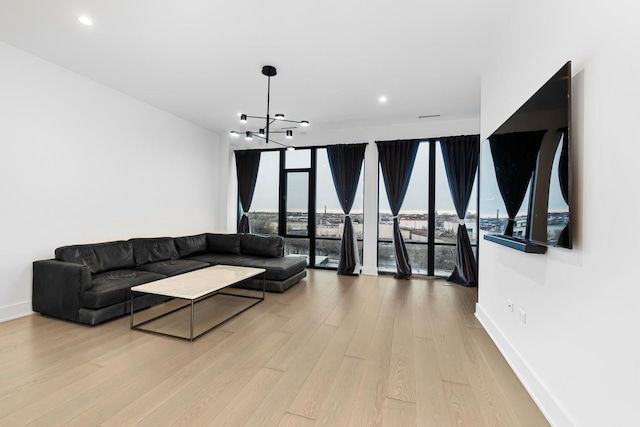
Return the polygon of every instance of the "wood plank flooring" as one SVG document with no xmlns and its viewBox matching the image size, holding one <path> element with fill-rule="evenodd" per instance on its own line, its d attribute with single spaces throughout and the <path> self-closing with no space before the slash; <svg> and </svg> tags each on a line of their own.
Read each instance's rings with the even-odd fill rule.
<svg viewBox="0 0 640 427">
<path fill-rule="evenodd" d="M 283 294 L 267 294 L 266 300 L 192 342 L 129 329 L 129 317 L 90 327 L 33 315 L 0 324 L 0 426 L 341 426 L 544 426 L 549 425 L 473 314 L 478 290 L 449 284 L 439 279 L 394 280 L 391 276 L 338 277 L 333 271 L 309 270 L 307 278 Z M 198 321 L 216 308 L 217 301 L 200 307 Z M 174 327 L 185 328 L 185 318 L 181 318 Z M 163 327 L 172 328 L 170 320 Z"/>
</svg>

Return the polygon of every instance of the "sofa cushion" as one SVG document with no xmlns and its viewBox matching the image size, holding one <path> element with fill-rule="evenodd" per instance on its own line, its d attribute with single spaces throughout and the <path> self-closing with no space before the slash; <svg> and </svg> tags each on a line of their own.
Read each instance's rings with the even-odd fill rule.
<svg viewBox="0 0 640 427">
<path fill-rule="evenodd" d="M 135 286 L 167 277 L 161 274 L 144 271 L 127 269 L 116 270 L 95 274 L 92 278 L 92 287 L 84 292 L 83 306 L 87 308 L 98 308 L 105 307 L 112 304 L 124 302 L 131 298 L 130 287 Z"/>
<path fill-rule="evenodd" d="M 136 266 L 138 266 L 154 262 L 172 259 L 179 259 L 180 257 L 173 238 L 167 237 L 163 237 L 161 238 L 136 238 L 128 240 L 133 244 L 133 252 Z"/>
<path fill-rule="evenodd" d="M 245 255 L 217 254 L 208 253 L 191 257 L 190 259 L 206 262 L 212 265 L 232 265 L 248 267 L 263 268 L 266 270 L 265 275 L 266 280 L 282 281 L 306 269 L 307 263 L 305 258 L 296 256 L 288 257 L 281 257 L 273 258 Z"/>
<path fill-rule="evenodd" d="M 241 254 L 252 255 L 267 257 L 282 257 L 284 254 L 284 239 L 280 236 L 266 236 L 254 234 L 243 234 L 241 240 Z"/>
<path fill-rule="evenodd" d="M 195 255 L 207 252 L 207 241 L 205 233 L 197 235 L 180 237 L 174 239 L 177 248 L 180 254 L 180 257 L 183 258 L 191 255 Z"/>
<path fill-rule="evenodd" d="M 241 234 L 224 234 L 206 233 L 207 245 L 208 251 L 213 253 L 228 254 L 241 254 Z"/>
<path fill-rule="evenodd" d="M 56 260 L 84 265 L 88 266 L 93 274 L 111 270 L 131 268 L 135 266 L 133 250 L 131 242 L 125 241 L 115 241 L 102 243 L 81 245 L 74 245 L 57 248 L 55 251 L 55 256 Z"/>
<path fill-rule="evenodd" d="M 201 261 L 182 259 L 175 260 L 166 260 L 147 264 L 137 267 L 137 270 L 147 271 L 162 274 L 168 276 L 172 276 L 196 270 L 210 266 L 210 264 Z"/>
</svg>

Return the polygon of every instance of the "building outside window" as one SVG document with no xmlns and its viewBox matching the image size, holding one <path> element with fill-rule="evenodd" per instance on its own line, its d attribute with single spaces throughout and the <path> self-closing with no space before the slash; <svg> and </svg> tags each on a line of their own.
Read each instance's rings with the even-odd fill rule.
<svg viewBox="0 0 640 427">
<path fill-rule="evenodd" d="M 406 245 L 413 274 L 448 276 L 455 266 L 457 229 L 459 222 L 451 196 L 441 152 L 439 141 L 422 141 L 419 146 L 409 185 L 399 216 L 400 228 Z M 393 245 L 391 238 L 393 228 L 392 217 L 381 171 L 379 169 L 378 259 L 378 271 L 383 272 L 395 272 L 396 268 Z M 477 179 L 476 179 L 465 218 L 472 245 L 477 252 Z M 432 194 L 433 206 L 430 206 L 430 194 Z M 434 177 L 433 182 L 428 177 Z"/>
<path fill-rule="evenodd" d="M 285 255 L 306 256 L 311 267 L 337 268 L 344 217 L 335 189 L 325 147 L 309 147 L 293 151 L 275 150 L 262 151 L 257 181 L 249 216 L 252 233 L 271 235 L 282 235 L 285 239 Z M 458 220 L 451 197 L 439 143 L 426 141 L 420 144 L 406 197 L 399 215 L 401 231 L 406 244 L 414 274 L 445 276 L 451 273 L 455 265 Z M 378 245 L 377 265 L 380 272 L 394 272 L 396 268 L 391 238 L 392 218 L 381 172 L 379 172 Z M 361 173 L 351 216 L 358 241 L 360 261 L 363 255 L 364 197 L 364 169 Z M 465 220 L 472 245 L 477 252 L 478 231 L 477 204 L 477 182 L 476 178 Z M 430 203 L 430 191 L 434 195 Z"/>
</svg>

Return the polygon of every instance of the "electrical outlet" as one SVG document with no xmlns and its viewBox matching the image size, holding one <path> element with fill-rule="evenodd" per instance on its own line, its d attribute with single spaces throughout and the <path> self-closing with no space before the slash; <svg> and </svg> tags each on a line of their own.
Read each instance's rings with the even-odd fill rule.
<svg viewBox="0 0 640 427">
<path fill-rule="evenodd" d="M 526 312 L 520 308 L 518 311 L 518 316 L 520 320 L 523 324 L 526 324 Z"/>
<path fill-rule="evenodd" d="M 514 305 L 513 301 L 509 300 L 507 300 L 507 310 L 511 312 L 515 311 L 514 310 Z"/>
</svg>

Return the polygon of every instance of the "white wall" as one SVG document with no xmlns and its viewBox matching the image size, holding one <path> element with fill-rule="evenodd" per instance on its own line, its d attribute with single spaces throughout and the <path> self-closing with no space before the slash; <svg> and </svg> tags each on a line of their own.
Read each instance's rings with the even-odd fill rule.
<svg viewBox="0 0 640 427">
<path fill-rule="evenodd" d="M 432 119 L 406 124 L 389 125 L 360 128 L 350 128 L 326 132 L 315 131 L 310 126 L 305 142 L 305 146 L 319 146 L 337 144 L 358 143 L 369 142 L 365 153 L 364 176 L 364 219 L 362 273 L 369 275 L 377 275 L 377 241 L 378 177 L 378 161 L 376 141 L 407 139 L 415 139 L 435 137 L 474 134 L 479 133 L 479 120 L 475 118 L 467 119 L 443 120 Z M 236 207 L 237 199 L 230 196 L 227 214 L 229 218 L 235 218 L 237 214 Z M 248 149 L 247 142 L 234 140 L 237 149 Z M 235 184 L 235 166 L 230 177 L 230 182 Z M 235 228 L 234 223 L 230 222 L 228 231 L 232 232 Z"/>
<path fill-rule="evenodd" d="M 31 313 L 31 264 L 34 260 L 52 258 L 56 247 L 69 244 L 95 242 L 144 236 L 181 235 L 223 229 L 226 221 L 224 200 L 219 200 L 219 151 L 224 151 L 217 135 L 169 114 L 0 42 L 0 218 L 2 242 L 0 246 L 0 321 Z"/>
<path fill-rule="evenodd" d="M 637 47 L 640 31 L 636 21 L 639 7 L 629 2 L 544 1 L 519 3 L 514 16 L 508 16 L 495 53 L 488 62 L 482 80 L 481 133 L 485 138 L 494 130 L 568 60 L 573 60 L 572 121 L 573 212 L 574 250 L 550 248 L 545 255 L 525 254 L 481 240 L 478 316 L 549 419 L 557 426 L 639 426 L 640 374 L 639 314 L 640 288 L 634 269 L 638 264 L 638 245 L 633 228 L 640 206 L 636 182 L 640 182 L 636 138 L 640 91 L 640 58 Z M 526 323 L 519 322 L 517 312 L 520 308 L 526 311 Z M 514 301 L 516 314 L 506 310 L 507 299 Z"/>
</svg>

